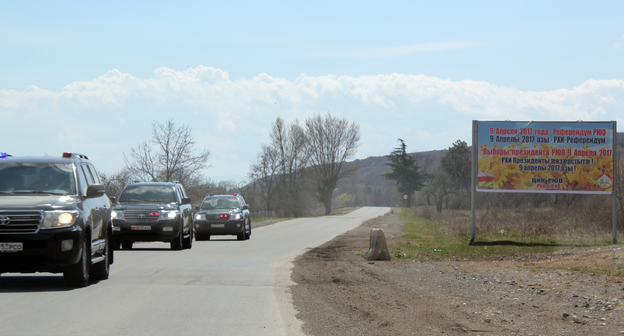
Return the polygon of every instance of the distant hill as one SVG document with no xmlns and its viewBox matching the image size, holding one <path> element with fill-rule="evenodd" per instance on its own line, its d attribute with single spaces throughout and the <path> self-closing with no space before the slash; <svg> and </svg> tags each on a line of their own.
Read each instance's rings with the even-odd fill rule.
<svg viewBox="0 0 624 336">
<path fill-rule="evenodd" d="M 355 195 L 359 205 L 384 206 L 395 206 L 400 199 L 393 181 L 385 178 L 380 175 L 391 172 L 391 168 L 386 164 L 390 162 L 387 155 L 357 160 L 347 163 L 346 168 L 358 167 L 356 174 L 352 177 L 339 181 L 334 197 L 347 193 Z M 446 150 L 437 150 L 434 151 L 410 153 L 410 155 L 416 159 L 418 165 L 426 172 L 432 171 L 439 165 L 442 157 L 446 154 Z"/>
<path fill-rule="evenodd" d="M 348 162 L 346 167 L 351 168 L 355 166 L 359 167 L 357 172 L 353 177 L 339 181 L 337 188 L 334 193 L 334 199 L 343 193 L 347 193 L 355 195 L 359 205 L 384 206 L 395 206 L 400 200 L 401 195 L 399 195 L 394 185 L 394 181 L 386 179 L 380 175 L 391 171 L 387 155 L 384 156 L 377 156 L 359 160 Z M 434 150 L 436 151 L 418 152 L 409 154 L 416 159 L 418 165 L 426 172 L 430 172 L 434 169 L 439 166 L 442 157 L 446 155 L 447 150 Z M 624 159 L 624 132 L 618 132 L 617 140 L 618 146 L 618 159 Z"/>
</svg>

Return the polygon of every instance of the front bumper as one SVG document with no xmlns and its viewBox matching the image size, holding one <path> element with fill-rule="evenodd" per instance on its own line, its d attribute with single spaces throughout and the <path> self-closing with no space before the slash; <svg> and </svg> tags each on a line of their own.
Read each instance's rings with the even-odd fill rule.
<svg viewBox="0 0 624 336">
<path fill-rule="evenodd" d="M 113 222 L 113 238 L 119 241 L 158 241 L 169 242 L 180 235 L 181 227 L 179 220 L 160 220 L 156 222 L 147 223 L 132 222 L 114 219 Z"/>
<path fill-rule="evenodd" d="M 211 235 L 232 235 L 239 234 L 244 232 L 244 221 L 213 222 L 200 220 L 194 220 L 194 228 L 196 233 Z"/>
<path fill-rule="evenodd" d="M 79 260 L 82 253 L 83 239 L 82 230 L 78 227 L 72 227 L 67 229 L 41 230 L 37 233 L 29 234 L 4 234 L 0 235 L 0 242 L 7 243 L 19 242 L 23 243 L 23 250 L 15 252 L 0 252 L 0 273 L 7 272 L 32 273 L 37 272 L 50 272 L 55 273 L 62 272 L 64 267 L 76 264 Z M 61 251 L 61 242 L 64 240 L 73 240 L 73 246 L 71 250 L 67 251 Z"/>
</svg>

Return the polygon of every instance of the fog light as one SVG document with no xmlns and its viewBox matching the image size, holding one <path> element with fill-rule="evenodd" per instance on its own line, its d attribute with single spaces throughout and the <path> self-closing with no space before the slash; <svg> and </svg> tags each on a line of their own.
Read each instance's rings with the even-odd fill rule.
<svg viewBox="0 0 624 336">
<path fill-rule="evenodd" d="M 173 231 L 173 227 L 163 227 L 163 231 Z"/>
<path fill-rule="evenodd" d="M 200 225 L 198 224 L 196 224 L 196 228 L 200 228 Z"/>
<path fill-rule="evenodd" d="M 63 252 L 68 251 L 70 251 L 73 247 L 73 243 L 75 242 L 71 239 L 67 240 L 63 240 L 61 244 L 61 248 Z"/>
<path fill-rule="evenodd" d="M 238 222 L 237 227 L 241 227 L 241 224 L 239 223 Z"/>
</svg>

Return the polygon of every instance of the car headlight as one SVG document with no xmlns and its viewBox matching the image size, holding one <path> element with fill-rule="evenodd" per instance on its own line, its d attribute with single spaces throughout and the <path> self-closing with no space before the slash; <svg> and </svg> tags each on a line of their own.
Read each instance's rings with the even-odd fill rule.
<svg viewBox="0 0 624 336">
<path fill-rule="evenodd" d="M 178 211 L 176 210 L 172 210 L 174 211 L 161 211 L 160 218 L 158 219 L 163 220 L 168 220 L 175 219 L 178 215 Z"/>
<path fill-rule="evenodd" d="M 206 215 L 201 213 L 197 213 L 194 218 L 196 220 L 201 220 L 205 221 L 206 219 Z"/>
<path fill-rule="evenodd" d="M 112 210 L 111 213 L 111 219 L 125 220 L 124 211 L 122 210 Z"/>
<path fill-rule="evenodd" d="M 45 211 L 45 216 L 42 227 L 43 229 L 54 228 L 68 227 L 73 225 L 78 217 L 79 213 L 75 210 L 56 210 L 54 211 Z"/>
<path fill-rule="evenodd" d="M 238 213 L 233 213 L 232 215 L 231 213 L 230 220 L 240 220 L 242 218 L 242 214 Z"/>
</svg>

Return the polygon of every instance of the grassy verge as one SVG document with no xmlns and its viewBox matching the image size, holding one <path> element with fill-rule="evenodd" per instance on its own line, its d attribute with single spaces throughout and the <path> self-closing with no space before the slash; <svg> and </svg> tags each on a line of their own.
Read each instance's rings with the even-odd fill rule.
<svg viewBox="0 0 624 336">
<path fill-rule="evenodd" d="M 480 232 L 473 244 L 469 245 L 470 238 L 465 231 L 460 232 L 438 220 L 433 220 L 417 217 L 410 211 L 402 209 L 399 216 L 405 224 L 399 243 L 390 250 L 392 257 L 399 259 L 434 260 L 477 260 L 521 258 L 522 255 L 541 253 L 548 253 L 568 249 L 604 246 L 611 244 L 608 237 L 601 238 L 580 235 L 557 237 L 551 235 L 527 234 L 508 226 L 491 229 L 485 232 Z"/>
</svg>

